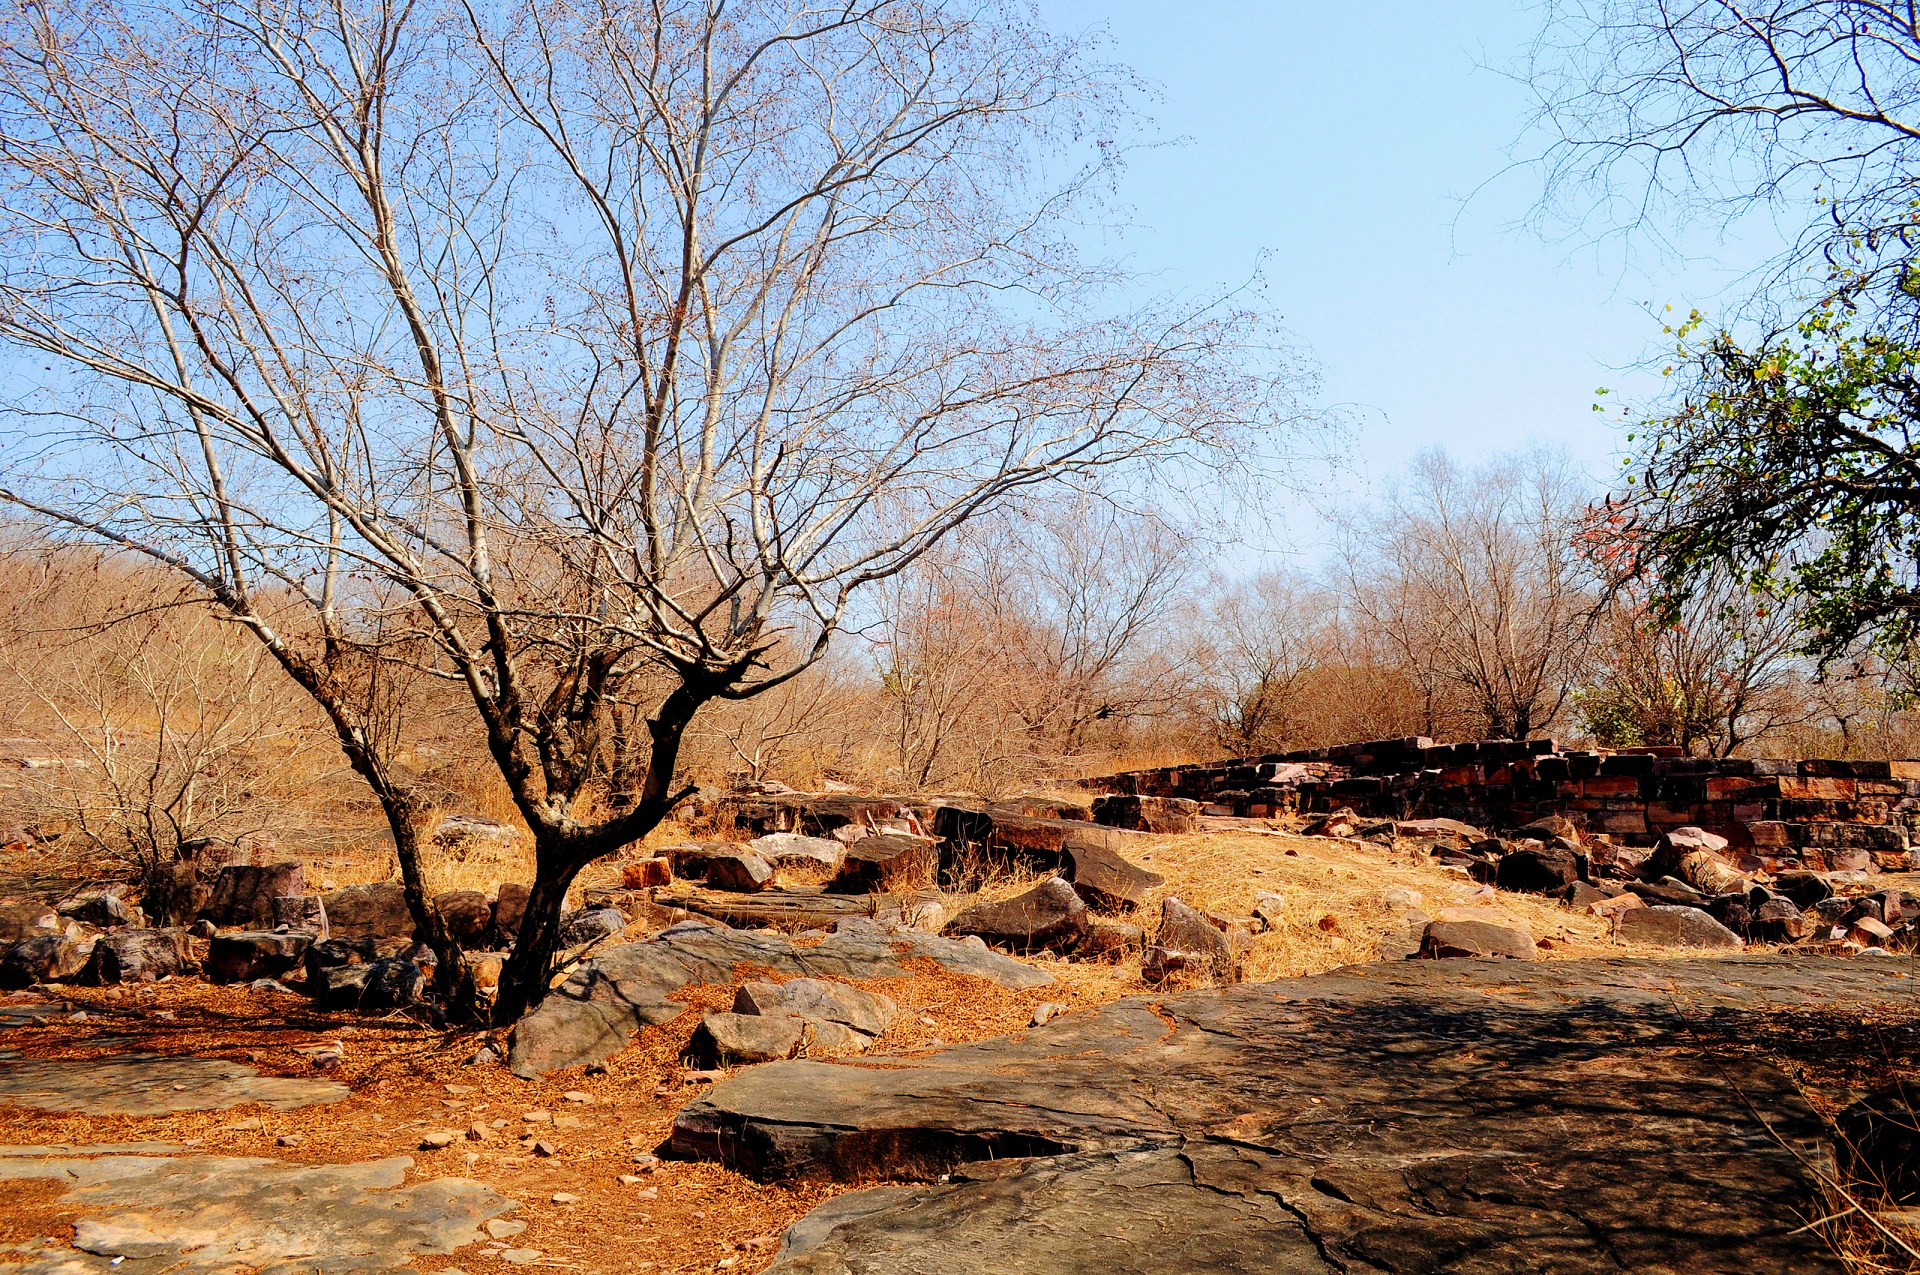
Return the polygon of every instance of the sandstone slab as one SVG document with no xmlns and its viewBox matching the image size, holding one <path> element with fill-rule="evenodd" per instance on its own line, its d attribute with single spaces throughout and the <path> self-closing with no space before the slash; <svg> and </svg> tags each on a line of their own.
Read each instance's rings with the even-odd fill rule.
<svg viewBox="0 0 1920 1275">
<path fill-rule="evenodd" d="M 690 1008 L 669 994 L 691 984 L 727 984 L 754 970 L 797 976 L 829 976 L 855 981 L 906 976 L 910 962 L 925 958 L 955 972 L 986 978 L 1006 988 L 1025 988 L 1052 984 L 1051 976 L 971 942 L 953 940 L 861 919 L 837 922 L 834 932 L 815 946 L 797 949 L 783 935 L 746 932 L 689 922 L 673 926 L 648 941 L 619 945 L 580 965 L 513 1029 L 509 1062 L 515 1074 L 531 1078 L 566 1067 L 606 1061 L 621 1050 L 641 1027 L 672 1021 Z"/>
<path fill-rule="evenodd" d="M 223 1110 L 249 1103 L 260 1103 L 279 1111 L 338 1101 L 348 1096 L 347 1086 L 331 1081 L 261 1075 L 255 1068 L 226 1060 L 146 1054 L 128 1054 L 70 1059 L 0 1059 L 0 1103 L 52 1111 L 78 1111 L 99 1115 L 158 1116 L 184 1111 Z"/>
<path fill-rule="evenodd" d="M 986 943 L 1019 952 L 1072 948 L 1079 941 L 1089 922 L 1087 905 L 1072 885 L 1056 876 L 1013 898 L 969 907 L 948 926 L 953 934 L 978 936 Z"/>
<path fill-rule="evenodd" d="M 1675 906 L 1651 906 L 1623 912 L 1614 919 L 1613 935 L 1619 941 L 1695 948 L 1736 949 L 1744 946 L 1741 939 L 1701 908 Z"/>
<path fill-rule="evenodd" d="M 1350 968 L 1317 977 L 1121 1002 L 1009 1036 L 867 1067 L 816 1061 L 777 1062 L 736 1073 L 677 1116 L 672 1143 L 681 1154 L 714 1157 L 764 1180 L 888 1176 L 929 1182 L 841 1194 L 792 1227 L 771 1270 L 782 1275 L 963 1275 L 991 1271 L 1393 1272 L 1840 1272 L 1840 1260 L 1803 1223 L 1823 1208 L 1812 1168 L 1834 1163 L 1822 1124 L 1783 1072 L 1754 1054 L 1733 1049 L 1759 1013 L 1819 1015 L 1836 1004 L 1909 1005 L 1907 979 L 1857 962 L 1743 957 L 1723 961 L 1411 962 Z"/>
</svg>

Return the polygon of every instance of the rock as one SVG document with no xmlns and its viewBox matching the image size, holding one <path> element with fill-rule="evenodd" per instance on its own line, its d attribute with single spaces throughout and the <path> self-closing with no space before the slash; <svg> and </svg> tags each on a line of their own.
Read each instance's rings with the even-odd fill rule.
<svg viewBox="0 0 1920 1275">
<path fill-rule="evenodd" d="M 59 928 L 59 914 L 51 907 L 39 901 L 0 900 L 0 945 L 10 944 L 52 933 Z"/>
<path fill-rule="evenodd" d="M 836 839 L 811 837 L 779 831 L 754 839 L 750 844 L 750 851 L 771 865 L 783 881 L 822 882 L 832 879 L 840 869 L 847 848 Z"/>
<path fill-rule="evenodd" d="M 79 982 L 92 986 L 154 981 L 183 972 L 186 937 L 183 930 L 136 930 L 101 936 L 95 940 L 88 964 L 79 976 Z"/>
<path fill-rule="evenodd" d="M 303 959 L 309 981 L 315 980 L 323 970 L 338 967 L 369 964 L 377 958 L 377 950 L 373 939 L 353 939 L 329 938 L 312 944 L 306 949 Z"/>
<path fill-rule="evenodd" d="M 1738 892 L 1744 893 L 1751 883 L 1747 877 L 1740 873 L 1713 850 L 1699 849 L 1690 852 L 1681 858 L 1677 876 L 1704 894 L 1715 896 Z"/>
<path fill-rule="evenodd" d="M 1555 894 L 1563 892 L 1579 878 L 1573 854 L 1563 849 L 1527 843 L 1504 854 L 1497 863 L 1495 881 L 1499 888 L 1514 892 L 1542 894 Z"/>
<path fill-rule="evenodd" d="M 453 939 L 463 947 L 477 946 L 493 929 L 493 906 L 482 891 L 468 889 L 443 892 L 431 899 L 431 905 L 441 918 Z"/>
<path fill-rule="evenodd" d="M 1833 888 L 1823 875 L 1808 871 L 1790 871 L 1780 873 L 1775 877 L 1773 889 L 1788 898 L 1799 908 L 1806 909 L 1823 900 L 1833 896 Z"/>
<path fill-rule="evenodd" d="M 515 939 L 530 896 L 530 889 L 526 884 L 510 882 L 500 884 L 497 890 L 493 911 L 493 923 L 496 941 L 509 945 Z"/>
<path fill-rule="evenodd" d="M 1094 822 L 1106 826 L 1164 835 L 1185 834 L 1200 831 L 1200 802 L 1188 799 L 1120 794 L 1109 794 L 1092 799 L 1090 814 Z"/>
<path fill-rule="evenodd" d="M 1604 890 L 1581 881 L 1576 881 L 1568 886 L 1564 896 L 1567 903 L 1573 910 L 1582 910 L 1613 897 Z"/>
<path fill-rule="evenodd" d="M 684 1057 L 702 1067 L 746 1065 L 793 1057 L 801 1047 L 807 1024 L 798 1017 L 732 1013 L 707 1014 L 689 1042 Z"/>
<path fill-rule="evenodd" d="M 1747 902 L 1747 895 L 1743 892 L 1721 895 L 1709 901 L 1703 910 L 1716 921 L 1743 940 L 1749 938 L 1753 917 Z"/>
<path fill-rule="evenodd" d="M 1111 911 L 1130 911 L 1142 902 L 1147 892 L 1164 884 L 1164 877 L 1134 865 L 1116 851 L 1098 844 L 1070 841 L 1065 845 L 1066 875 L 1076 893 L 1090 906 Z"/>
<path fill-rule="evenodd" d="M 773 867 L 755 853 L 737 852 L 712 855 L 706 861 L 706 879 L 711 888 L 743 893 L 752 893 L 762 890 L 774 879 Z"/>
<path fill-rule="evenodd" d="M 1443 818 L 1431 818 L 1399 821 L 1395 831 L 1400 838 L 1426 842 L 1443 843 L 1451 847 L 1464 849 L 1488 839 L 1488 834 L 1482 829 L 1458 820 Z"/>
<path fill-rule="evenodd" d="M 1070 948 L 1078 942 L 1088 925 L 1087 906 L 1071 884 L 1058 877 L 1052 877 L 1019 896 L 997 903 L 978 904 L 964 911 L 948 928 L 952 934 L 977 936 L 990 944 L 1019 952 Z"/>
<path fill-rule="evenodd" d="M 465 860 L 478 853 L 496 856 L 516 854 L 519 849 L 522 834 L 512 826 L 479 814 L 459 813 L 442 818 L 432 833 L 431 841 L 437 851 L 456 860 Z"/>
<path fill-rule="evenodd" d="M 622 884 L 626 889 L 643 889 L 670 885 L 673 879 L 670 859 L 663 856 L 643 859 L 622 866 Z"/>
<path fill-rule="evenodd" d="M 1549 844 L 1557 838 L 1576 846 L 1581 845 L 1581 830 L 1569 819 L 1562 815 L 1554 814 L 1537 819 L 1523 826 L 1519 831 L 1523 834 L 1536 834 L 1536 839 Z"/>
<path fill-rule="evenodd" d="M 894 833 L 880 833 L 863 837 L 847 847 L 841 867 L 827 886 L 828 892 L 849 894 L 875 893 L 905 886 L 910 887 L 931 883 L 939 868 L 938 842 L 934 839 Z"/>
<path fill-rule="evenodd" d="M 1884 947 L 1893 936 L 1893 930 L 1883 922 L 1867 917 L 1862 917 L 1852 923 L 1848 936 L 1868 947 Z"/>
<path fill-rule="evenodd" d="M 1141 926 L 1094 916 L 1071 952 L 1076 960 L 1117 962 L 1143 950 L 1144 932 Z"/>
<path fill-rule="evenodd" d="M 736 994 L 733 1012 L 740 1015 L 786 1015 L 839 1023 L 871 1037 L 880 1035 L 899 1017 L 899 1007 L 891 999 L 842 984 L 801 977 L 781 984 L 754 981 L 744 982 Z"/>
<path fill-rule="evenodd" d="M 252 929 L 271 929 L 276 923 L 273 899 L 308 894 L 303 869 L 298 862 L 282 862 L 267 865 L 231 864 L 217 870 L 208 904 L 199 914 L 219 927 L 240 927 Z"/>
<path fill-rule="evenodd" d="M 420 1150 L 442 1150 L 452 1145 L 460 1136 L 453 1130 L 440 1130 L 428 1133 L 422 1139 L 419 1145 Z"/>
<path fill-rule="evenodd" d="M 1062 1013 L 1066 1012 L 1068 1007 L 1064 1004 L 1057 1002 L 1043 1002 L 1035 1008 L 1029 1024 L 1035 1027 L 1044 1026 Z"/>
<path fill-rule="evenodd" d="M 14 991 L 38 984 L 67 982 L 80 974 L 87 967 L 96 938 L 79 942 L 60 934 L 42 934 L 13 943 L 0 958 L 0 990 Z"/>
<path fill-rule="evenodd" d="M 1670 831 L 1661 836 L 1645 865 L 1645 870 L 1652 876 L 1679 875 L 1680 864 L 1689 855 L 1702 850 L 1718 856 L 1728 848 L 1728 839 L 1698 827 L 1688 826 Z"/>
<path fill-rule="evenodd" d="M 1149 983 L 1158 983 L 1182 973 L 1229 983 L 1238 978 L 1238 962 L 1227 935 L 1199 912 L 1173 897 L 1163 899 L 1161 922 L 1146 953 L 1141 976 Z"/>
<path fill-rule="evenodd" d="M 743 847 L 739 844 L 713 841 L 683 843 L 668 847 L 664 853 L 669 860 L 671 871 L 676 878 L 704 880 L 707 876 L 709 863 L 716 857 L 723 857 L 739 853 Z"/>
<path fill-rule="evenodd" d="M 673 926 L 648 941 L 619 945 L 582 964 L 513 1029 L 509 1063 L 516 1074 L 530 1079 L 561 1068 L 607 1061 L 643 1026 L 669 1022 L 686 1012 L 687 1005 L 670 997 L 683 986 L 695 983 L 727 985 L 739 977 L 737 969 L 762 969 L 777 975 L 844 978 L 853 981 L 907 977 L 910 963 L 925 960 L 1014 989 L 1050 985 L 1052 977 L 972 942 L 958 941 L 863 920 L 841 920 L 832 934 L 812 947 L 797 949 L 781 935 L 730 930 L 689 922 Z"/>
<path fill-rule="evenodd" d="M 390 940 L 411 940 L 417 937 L 415 924 L 407 904 L 403 887 L 398 882 L 380 882 L 345 887 L 322 897 L 332 937 L 346 939 L 371 939 L 377 943 Z"/>
<path fill-rule="evenodd" d="M 317 940 L 324 940 L 331 936 L 323 899 L 316 895 L 295 895 L 291 896 L 276 896 L 272 901 L 275 926 L 304 931 Z"/>
<path fill-rule="evenodd" d="M 1652 906 L 1704 907 L 1707 901 L 1706 897 L 1687 884 L 1669 878 L 1659 882 L 1651 883 L 1635 881 L 1626 884 L 1626 889 Z"/>
<path fill-rule="evenodd" d="M 1301 835 L 1311 837 L 1349 838 L 1354 835 L 1361 820 L 1351 808 L 1344 807 L 1309 820 L 1301 829 Z"/>
<path fill-rule="evenodd" d="M 246 982 L 263 978 L 275 978 L 299 966 L 312 941 L 311 936 L 304 933 L 261 931 L 240 931 L 216 935 L 211 941 L 204 967 L 208 980 L 218 983 Z"/>
<path fill-rule="evenodd" d="M 306 985 L 308 993 L 314 1000 L 316 1009 L 331 1011 L 358 1010 L 374 968 L 371 964 L 350 965 L 325 967 L 316 972 L 310 971 Z"/>
<path fill-rule="evenodd" d="M 561 921 L 559 940 L 562 948 L 570 948 L 619 934 L 629 925 L 626 915 L 614 907 L 584 909 L 566 914 Z"/>
<path fill-rule="evenodd" d="M 1787 897 L 1765 900 L 1753 908 L 1750 937 L 1758 941 L 1772 943 L 1797 942 L 1811 931 L 1811 923 Z"/>
<path fill-rule="evenodd" d="M 1502 958 L 1525 961 L 1538 959 L 1534 938 L 1524 929 L 1477 920 L 1435 920 L 1424 928 L 1418 955 L 1423 959 L 1480 958 Z"/>
<path fill-rule="evenodd" d="M 410 1007 L 425 1002 L 429 991 L 428 978 L 418 964 L 402 956 L 378 959 L 366 968 L 368 972 L 360 1004 L 361 1009 L 368 1012 L 382 1012 Z"/>
<path fill-rule="evenodd" d="M 492 1139 L 492 1129 L 483 1121 L 475 1119 L 466 1132 L 465 1137 L 471 1141 L 487 1141 Z"/>
<path fill-rule="evenodd" d="M 1620 914 L 1614 919 L 1613 935 L 1616 941 L 1709 949 L 1735 949 L 1743 946 L 1741 939 L 1700 908 L 1661 905 L 1631 910 Z"/>
<path fill-rule="evenodd" d="M 103 929 L 128 925 L 132 919 L 126 904 L 117 889 L 88 891 L 61 902 L 56 909 L 59 916 Z"/>
<path fill-rule="evenodd" d="M 738 1072 L 678 1113 L 671 1141 L 677 1154 L 715 1160 L 762 1180 L 921 1180 L 838 1195 L 792 1226 L 771 1270 L 779 1275 L 1176 1270 L 1193 1275 L 1378 1270 L 1424 1275 L 1456 1271 L 1840 1272 L 1822 1236 L 1800 1229 L 1822 1188 L 1800 1155 L 1823 1163 L 1829 1136 L 1788 1075 L 1742 1044 L 1755 1012 L 1799 1014 L 1809 1026 L 1790 1047 L 1816 1058 L 1829 1044 L 1826 1012 L 1836 995 L 1893 1008 L 1911 995 L 1891 971 L 1737 959 L 1724 962 L 1407 962 L 1188 995 L 1134 998 L 1006 1038 L 957 1046 L 876 1069 L 810 1061 L 776 1062 Z M 1590 1099 L 1571 1103 L 1561 1078 L 1604 1071 Z"/>
<path fill-rule="evenodd" d="M 209 940 L 217 933 L 217 929 L 209 920 L 199 919 L 186 929 L 190 937 L 201 940 Z"/>
</svg>

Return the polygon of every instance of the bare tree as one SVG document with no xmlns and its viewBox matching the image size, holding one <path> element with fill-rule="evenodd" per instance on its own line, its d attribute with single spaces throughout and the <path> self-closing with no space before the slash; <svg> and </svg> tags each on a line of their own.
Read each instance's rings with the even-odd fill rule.
<svg viewBox="0 0 1920 1275">
<path fill-rule="evenodd" d="M 1553 726 L 1578 678 L 1593 594 L 1575 543 L 1584 496 L 1566 460 L 1544 453 L 1503 459 L 1468 474 L 1437 452 L 1422 456 L 1383 506 L 1346 521 L 1344 567 L 1350 607 L 1395 646 L 1428 695 L 1428 721 L 1439 727 L 1442 696 L 1455 695 L 1476 736 L 1523 739 Z"/>
<path fill-rule="evenodd" d="M 1708 217 L 1726 225 L 1756 208 L 1768 209 L 1795 239 L 1784 266 L 1822 258 L 1852 275 L 1905 269 L 1915 236 L 1915 164 L 1920 158 L 1920 9 L 1879 0 L 1555 0 L 1546 7 L 1546 26 L 1522 67 L 1539 103 L 1535 123 L 1549 139 L 1543 158 L 1550 199 L 1570 204 L 1576 222 L 1662 234 L 1671 218 Z"/>
<path fill-rule="evenodd" d="M 1255 321 L 1223 306 L 1124 308 L 1113 269 L 1077 257 L 1069 233 L 1116 157 L 1127 84 L 1012 8 L 906 0 L 508 4 L 186 0 L 124 11 L 57 1 L 9 11 L 0 43 L 1 338 L 56 372 L 11 402 L 4 497 L 43 522 L 165 562 L 254 634 L 327 713 L 349 759 L 384 802 L 413 910 L 449 969 L 460 955 L 423 899 L 418 801 L 354 707 L 370 634 L 402 632 L 433 655 L 418 665 L 463 687 L 536 846 L 531 898 L 494 1010 L 506 1022 L 544 995 L 566 894 L 580 868 L 647 833 L 682 799 L 674 774 L 683 734 L 703 705 L 776 688 L 825 653 L 857 592 L 898 572 L 1009 494 L 1075 475 L 1168 462 L 1217 464 L 1287 413 L 1272 365 L 1229 359 Z M 299 625 L 274 623 L 266 593 L 299 605 Z"/>
<path fill-rule="evenodd" d="M 1302 747 L 1314 706 L 1308 692 L 1314 677 L 1327 663 L 1322 622 L 1331 607 L 1309 587 L 1287 574 L 1266 573 L 1238 585 L 1216 584 L 1210 607 L 1195 621 L 1204 630 L 1197 636 L 1194 660 L 1201 670 L 1203 710 L 1214 745 L 1237 755 Z"/>
<path fill-rule="evenodd" d="M 1587 729 L 1600 743 L 1667 745 L 1726 757 L 1746 744 L 1804 724 L 1819 712 L 1817 699 L 1809 693 L 1806 662 L 1799 654 L 1801 628 L 1793 607 L 1783 599 L 1754 593 L 1723 572 L 1680 603 L 1676 612 L 1655 604 L 1631 583 L 1615 590 L 1600 616 L 1590 671 L 1578 696 L 1578 709 Z"/>
</svg>

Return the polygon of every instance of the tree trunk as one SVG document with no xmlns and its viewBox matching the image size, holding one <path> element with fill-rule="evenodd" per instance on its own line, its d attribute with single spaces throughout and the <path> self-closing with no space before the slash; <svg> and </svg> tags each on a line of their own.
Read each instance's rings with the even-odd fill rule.
<svg viewBox="0 0 1920 1275">
<path fill-rule="evenodd" d="M 505 963 L 491 1018 L 495 1026 L 509 1026 L 544 999 L 559 947 L 559 932 L 567 893 L 585 862 L 568 858 L 536 844 L 536 870 L 525 909 L 510 957 Z"/>
</svg>

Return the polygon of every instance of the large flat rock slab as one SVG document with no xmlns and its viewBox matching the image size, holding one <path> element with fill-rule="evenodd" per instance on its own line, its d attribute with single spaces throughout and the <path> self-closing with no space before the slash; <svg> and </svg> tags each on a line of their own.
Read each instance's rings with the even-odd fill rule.
<svg viewBox="0 0 1920 1275">
<path fill-rule="evenodd" d="M 223 1110 L 257 1102 L 280 1111 L 338 1101 L 349 1095 L 348 1086 L 328 1080 L 266 1076 L 249 1066 L 224 1060 L 144 1054 L 127 1054 L 74 1059 L 28 1059 L 0 1056 L 0 1104 L 54 1111 L 77 1111 L 95 1115 L 157 1116 L 186 1111 Z"/>
<path fill-rule="evenodd" d="M 605 1061 L 619 1052 L 642 1027 L 670 1022 L 689 1008 L 669 998 L 673 992 L 692 984 L 723 984 L 761 973 L 860 980 L 906 977 L 917 963 L 929 962 L 945 969 L 984 978 L 1011 989 L 1052 984 L 1052 976 L 988 949 L 978 941 L 958 941 L 856 918 L 842 918 L 828 937 L 812 947 L 797 947 L 783 935 L 742 931 L 690 922 L 673 926 L 648 941 L 618 946 L 583 964 L 514 1027 L 508 1062 L 514 1073 L 531 1079 L 563 1068 Z"/>
<path fill-rule="evenodd" d="M 0 1160 L 0 1181 L 48 1177 L 68 1184 L 63 1201 L 80 1211 L 71 1249 L 53 1246 L 0 1253 L 0 1274 L 55 1275 L 59 1272 L 160 1269 L 185 1275 L 250 1269 L 264 1274 L 402 1272 L 417 1254 L 448 1254 L 485 1239 L 480 1224 L 519 1206 L 472 1179 L 446 1178 L 406 1185 L 411 1158 L 402 1156 L 347 1165 L 294 1165 L 256 1157 L 112 1155 L 13 1156 Z"/>
<path fill-rule="evenodd" d="M 1849 1003 L 1911 1010 L 1913 981 L 1865 962 L 1744 958 L 1724 961 L 1408 962 L 1163 998 L 1135 998 L 1021 1034 L 909 1058 L 774 1063 L 742 1070 L 678 1116 L 672 1140 L 682 1154 L 713 1156 L 762 1178 L 895 1176 L 948 1182 L 842 1196 L 793 1228 L 774 1272 L 1029 1272 L 1486 1271 L 1800 1272 L 1841 1269 L 1818 1234 L 1798 1230 L 1824 1211 L 1812 1166 L 1832 1164 L 1823 1126 L 1788 1077 L 1740 1043 L 1760 1015 L 1826 1012 Z"/>
</svg>

